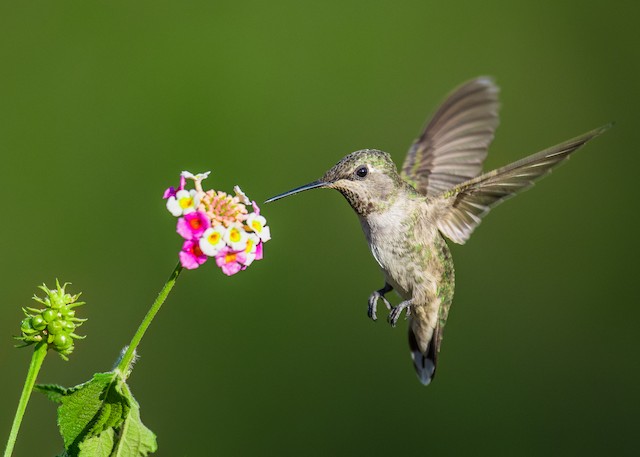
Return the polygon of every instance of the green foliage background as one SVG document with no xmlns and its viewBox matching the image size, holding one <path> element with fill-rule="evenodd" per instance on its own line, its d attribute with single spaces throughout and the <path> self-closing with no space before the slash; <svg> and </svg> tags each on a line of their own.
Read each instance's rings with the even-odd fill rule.
<svg viewBox="0 0 640 457">
<path fill-rule="evenodd" d="M 0 4 L 0 181 L 3 187 L 3 222 L 1 226 L 0 376 L 0 431 L 6 440 L 31 351 L 11 348 L 24 307 L 40 282 L 71 281 L 70 293 L 83 291 L 86 341 L 79 342 L 69 364 L 50 354 L 38 381 L 73 386 L 112 366 L 175 264 L 180 241 L 160 196 L 182 170 L 213 172 L 208 184 L 229 192 L 236 183 L 258 201 L 316 178 L 348 152 L 369 146 L 390 151 L 398 164 L 425 120 L 450 89 L 473 76 L 492 74 L 502 88 L 502 122 L 485 168 L 497 167 L 613 120 L 619 123 L 535 188 L 491 212 L 467 245 L 452 247 L 457 269 L 457 292 L 444 340 L 438 377 L 428 389 L 418 384 L 409 360 L 404 324 L 395 329 L 366 319 L 366 297 L 383 282 L 350 208 L 335 191 L 315 191 L 262 208 L 274 233 L 263 261 L 229 279 L 211 264 L 184 274 L 141 345 L 141 358 L 130 380 L 146 425 L 158 434 L 159 455 L 636 455 L 639 399 L 637 171 L 640 161 L 637 148 L 640 64 L 637 25 L 640 9 L 635 2 L 474 2 L 410 1 L 250 2 L 4 2 Z M 53 404 L 37 393 L 32 399 L 17 445 L 17 456 L 52 455 L 61 449 Z"/>
</svg>

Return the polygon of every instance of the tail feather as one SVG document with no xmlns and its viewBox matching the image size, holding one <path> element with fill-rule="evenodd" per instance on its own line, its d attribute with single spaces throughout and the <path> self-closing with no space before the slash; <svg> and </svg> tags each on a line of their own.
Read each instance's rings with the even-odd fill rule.
<svg viewBox="0 0 640 457">
<path fill-rule="evenodd" d="M 409 333 L 408 331 L 410 349 L 413 362 L 416 373 L 420 381 L 424 386 L 429 385 L 435 376 L 437 361 L 437 346 L 435 340 L 437 332 L 434 332 L 425 352 L 423 353 L 420 349 L 416 338 L 412 328 L 409 325 Z"/>
</svg>

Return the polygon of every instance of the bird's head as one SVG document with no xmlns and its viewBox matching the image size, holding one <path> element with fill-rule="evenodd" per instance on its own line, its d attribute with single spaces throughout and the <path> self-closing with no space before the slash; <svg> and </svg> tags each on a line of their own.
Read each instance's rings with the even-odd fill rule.
<svg viewBox="0 0 640 457">
<path fill-rule="evenodd" d="M 365 149 L 354 152 L 346 156 L 324 174 L 320 179 L 278 195 L 267 200 L 266 203 L 271 202 L 307 190 L 318 188 L 332 188 L 337 190 L 344 196 L 355 211 L 361 216 L 365 216 L 373 212 L 382 210 L 394 201 L 400 188 L 405 185 L 388 153 L 378 150 Z"/>
</svg>

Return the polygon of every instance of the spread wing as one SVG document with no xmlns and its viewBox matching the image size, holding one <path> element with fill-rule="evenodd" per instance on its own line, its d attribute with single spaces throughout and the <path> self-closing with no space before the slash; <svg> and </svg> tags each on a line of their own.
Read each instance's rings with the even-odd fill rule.
<svg viewBox="0 0 640 457">
<path fill-rule="evenodd" d="M 435 196 L 461 183 L 479 175 L 490 144 L 499 123 L 498 112 L 499 107 L 498 96 L 499 89 L 489 77 L 481 77 L 470 81 L 457 88 L 444 102 L 427 125 L 422 134 L 411 146 L 402 168 L 402 176 L 413 185 L 422 195 Z"/>
<path fill-rule="evenodd" d="M 549 173 L 556 166 L 563 162 L 576 150 L 590 140 L 598 136 L 608 129 L 611 125 L 606 125 L 575 138 L 532 155 L 506 166 L 492 171 L 464 183 L 444 193 L 441 197 L 444 208 L 437 222 L 437 226 L 442 233 L 453 241 L 460 244 L 465 243 L 484 215 L 488 213 L 491 208 L 519 192 L 532 186 L 536 180 Z"/>
</svg>

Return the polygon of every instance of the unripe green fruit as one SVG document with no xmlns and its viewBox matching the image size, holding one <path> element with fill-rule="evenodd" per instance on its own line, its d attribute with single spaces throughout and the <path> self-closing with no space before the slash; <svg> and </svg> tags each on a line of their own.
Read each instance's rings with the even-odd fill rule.
<svg viewBox="0 0 640 457">
<path fill-rule="evenodd" d="M 67 349 L 73 345 L 73 341 L 71 337 L 63 333 L 60 333 L 55 336 L 53 340 L 53 345 L 54 345 L 56 349 L 61 350 Z"/>
<path fill-rule="evenodd" d="M 75 310 L 66 305 L 62 307 L 61 307 L 59 311 L 62 316 L 66 317 L 70 317 L 70 318 L 75 316 Z"/>
<path fill-rule="evenodd" d="M 50 333 L 56 335 L 62 332 L 63 326 L 62 322 L 57 320 L 54 320 L 48 324 L 47 328 Z"/>
<path fill-rule="evenodd" d="M 51 322 L 57 318 L 57 311 L 53 309 L 46 309 L 42 314 L 43 319 L 47 322 Z"/>
<path fill-rule="evenodd" d="M 31 318 L 26 318 L 22 320 L 21 325 L 21 331 L 26 334 L 31 334 L 36 332 L 36 331 L 33 327 L 31 322 Z"/>
<path fill-rule="evenodd" d="M 57 294 L 53 294 L 51 295 L 50 296 L 50 304 L 51 308 L 56 309 L 58 309 L 65 305 L 65 301 L 63 295 L 62 297 Z"/>
<path fill-rule="evenodd" d="M 70 333 L 74 331 L 76 327 L 76 326 L 73 322 L 65 320 L 61 321 L 59 322 L 61 322 L 63 331 Z"/>
<path fill-rule="evenodd" d="M 40 331 L 44 329 L 47 325 L 46 321 L 44 319 L 41 315 L 36 315 L 31 318 L 31 326 L 36 330 Z"/>
</svg>

